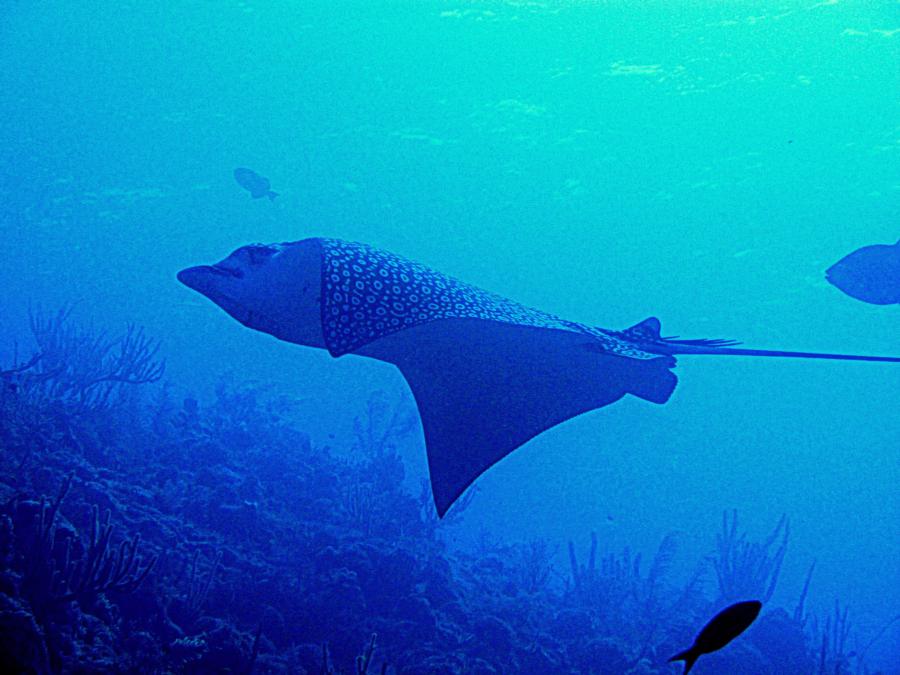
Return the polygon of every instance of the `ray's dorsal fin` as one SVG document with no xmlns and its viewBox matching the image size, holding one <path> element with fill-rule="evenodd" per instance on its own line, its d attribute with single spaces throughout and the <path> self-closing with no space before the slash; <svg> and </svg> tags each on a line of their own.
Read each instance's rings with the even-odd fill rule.
<svg viewBox="0 0 900 675">
<path fill-rule="evenodd" d="M 648 317 L 648 318 L 624 330 L 623 333 L 626 337 L 639 340 L 657 340 L 661 339 L 660 333 L 661 329 L 661 323 L 659 319 L 655 317 Z"/>
<path fill-rule="evenodd" d="M 622 331 L 623 336 L 642 345 L 649 345 L 662 346 L 666 349 L 665 353 L 682 353 L 677 351 L 679 346 L 716 347 L 733 346 L 741 343 L 735 340 L 725 339 L 680 339 L 676 336 L 661 337 L 661 321 L 655 317 L 650 317 Z M 654 351 L 651 346 L 650 351 Z M 672 346 L 676 350 L 671 350 Z"/>
</svg>

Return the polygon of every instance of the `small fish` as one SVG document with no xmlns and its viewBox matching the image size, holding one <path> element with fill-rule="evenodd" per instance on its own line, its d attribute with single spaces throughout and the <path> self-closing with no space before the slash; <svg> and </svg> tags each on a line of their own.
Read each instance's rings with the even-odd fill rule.
<svg viewBox="0 0 900 675">
<path fill-rule="evenodd" d="M 234 176 L 239 185 L 251 193 L 252 198 L 256 199 L 264 197 L 274 200 L 279 194 L 271 190 L 270 181 L 249 168 L 238 167 L 234 171 Z"/>
<path fill-rule="evenodd" d="M 826 272 L 826 280 L 851 297 L 868 303 L 881 305 L 900 304 L 900 241 L 892 245 L 874 245 L 863 247 L 849 254 L 830 267 Z"/>
<path fill-rule="evenodd" d="M 685 661 L 684 675 L 690 671 L 699 657 L 721 649 L 747 629 L 757 617 L 763 605 L 758 601 L 753 600 L 740 602 L 732 605 L 719 612 L 699 633 L 690 648 L 677 654 L 669 659 L 669 662 L 678 661 Z"/>
</svg>

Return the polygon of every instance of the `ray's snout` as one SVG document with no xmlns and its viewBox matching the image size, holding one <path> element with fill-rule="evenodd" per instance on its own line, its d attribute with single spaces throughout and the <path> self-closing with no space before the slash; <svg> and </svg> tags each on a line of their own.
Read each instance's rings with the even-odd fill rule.
<svg viewBox="0 0 900 675">
<path fill-rule="evenodd" d="M 221 275 L 222 273 L 214 267 L 205 265 L 186 268 L 178 272 L 176 276 L 181 283 L 194 290 L 203 293 L 209 289 L 213 284 L 216 277 Z"/>
</svg>

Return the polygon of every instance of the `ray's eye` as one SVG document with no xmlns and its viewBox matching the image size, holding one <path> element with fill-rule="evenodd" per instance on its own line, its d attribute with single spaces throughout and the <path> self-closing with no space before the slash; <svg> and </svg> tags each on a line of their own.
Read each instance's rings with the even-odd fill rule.
<svg viewBox="0 0 900 675">
<path fill-rule="evenodd" d="M 255 265 L 261 264 L 277 252 L 276 248 L 260 244 L 254 244 L 243 247 L 239 253 L 246 258 L 250 264 Z"/>
</svg>

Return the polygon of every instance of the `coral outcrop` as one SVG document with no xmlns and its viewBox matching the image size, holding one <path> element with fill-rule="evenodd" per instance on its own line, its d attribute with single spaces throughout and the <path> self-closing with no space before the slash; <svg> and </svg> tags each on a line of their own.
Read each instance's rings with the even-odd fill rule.
<svg viewBox="0 0 900 675">
<path fill-rule="evenodd" d="M 707 596 L 700 573 L 680 584 L 670 574 L 678 538 L 665 537 L 648 566 L 632 551 L 606 552 L 593 534 L 586 555 L 570 543 L 567 572 L 549 542 L 496 542 L 486 538 L 473 550 L 451 551 L 443 540 L 427 493 L 412 494 L 398 447 L 416 427 L 414 414 L 377 393 L 355 423 L 355 444 L 341 452 L 316 444 L 292 422 L 292 400 L 225 376 L 209 402 L 174 395 L 175 384 L 148 386 L 163 374 L 157 344 L 132 327 L 117 340 L 72 325 L 66 312 L 32 321 L 38 352 L 0 372 L 0 667 L 5 672 L 279 673 L 537 673 L 673 673 L 668 657 L 682 648 L 716 608 L 738 596 L 771 597 L 787 549 L 789 529 L 784 518 L 766 540 L 756 544 L 738 530 L 736 513 L 727 513 L 708 568 L 718 582 Z M 840 611 L 810 631 L 801 603 L 793 613 L 769 606 L 741 643 L 697 666 L 699 672 L 779 672 L 810 672 L 821 663 L 831 672 L 849 663 L 847 613 Z M 473 491 L 447 517 L 462 520 Z"/>
</svg>

